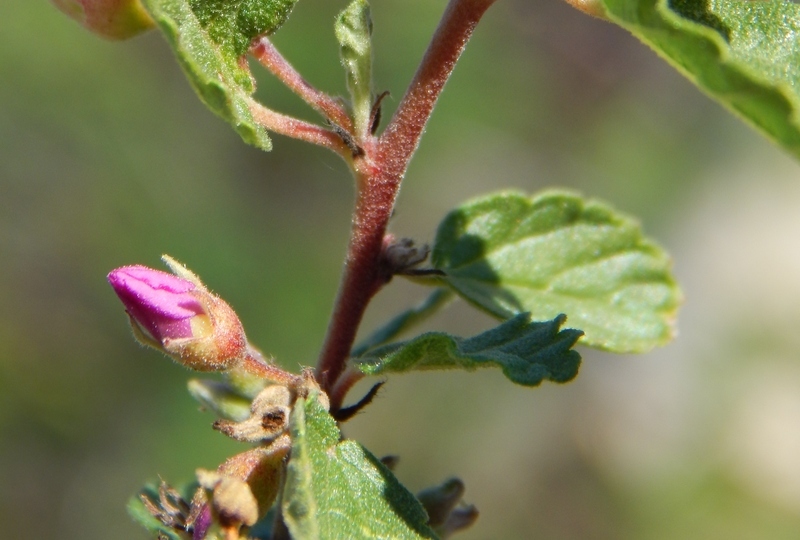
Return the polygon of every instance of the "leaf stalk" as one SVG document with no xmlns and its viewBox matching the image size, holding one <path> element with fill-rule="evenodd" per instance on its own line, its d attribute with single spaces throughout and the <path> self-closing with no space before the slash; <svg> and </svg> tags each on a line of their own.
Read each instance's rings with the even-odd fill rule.
<svg viewBox="0 0 800 540">
<path fill-rule="evenodd" d="M 351 152 L 340 136 L 336 132 L 290 116 L 279 113 L 251 99 L 249 105 L 253 119 L 269 131 L 321 146 L 329 149 L 340 155 L 346 160 L 350 160 Z"/>
<path fill-rule="evenodd" d="M 314 87 L 302 77 L 298 71 L 285 59 L 267 37 L 263 36 L 254 41 L 250 50 L 250 54 L 288 88 L 329 121 L 347 132 L 353 132 L 352 121 L 344 107 L 332 97 Z"/>
</svg>

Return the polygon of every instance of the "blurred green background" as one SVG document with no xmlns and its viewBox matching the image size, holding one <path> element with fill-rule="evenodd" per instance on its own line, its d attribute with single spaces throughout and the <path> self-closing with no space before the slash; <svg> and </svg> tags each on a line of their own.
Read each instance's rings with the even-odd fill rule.
<svg viewBox="0 0 800 540">
<path fill-rule="evenodd" d="M 623 30 L 582 15 L 556 0 L 502 0 L 490 10 L 447 87 L 404 184 L 392 231 L 429 242 L 443 213 L 466 198 L 510 186 L 531 192 L 553 185 L 575 188 L 640 217 L 646 231 L 670 249 L 687 298 L 674 344 L 644 356 L 615 356 L 586 350 L 581 374 L 569 386 L 513 387 L 497 372 L 410 375 L 390 380 L 374 404 L 344 428 L 378 455 L 400 454 L 399 477 L 414 491 L 458 474 L 467 484 L 467 499 L 483 512 L 477 524 L 460 539 L 796 539 L 800 534 L 800 259 L 800 166 L 706 97 Z M 157 32 L 121 44 L 105 42 L 84 31 L 45 1 L 5 2 L 0 28 L 0 522 L 13 538 L 146 539 L 125 514 L 125 501 L 146 479 L 184 480 L 243 448 L 215 432 L 184 389 L 190 373 L 132 341 L 123 311 L 103 277 L 114 267 L 135 263 L 158 266 L 162 252 L 183 261 L 238 310 L 252 341 L 290 368 L 314 364 L 338 282 L 347 236 L 353 187 L 344 164 L 331 153 L 276 136 L 272 154 L 247 147 L 197 100 Z M 396 106 L 445 4 L 444 0 L 374 0 L 376 89 L 392 91 L 385 114 Z M 331 23 L 344 0 L 303 0 L 274 42 L 312 83 L 335 94 L 345 93 Z M 367 315 L 365 332 L 426 293 L 399 278 L 379 296 Z M 463 304 L 455 304 L 427 326 L 468 335 L 493 323 Z M 313 119 L 303 104 L 261 73 L 260 97 L 276 109 Z"/>
</svg>

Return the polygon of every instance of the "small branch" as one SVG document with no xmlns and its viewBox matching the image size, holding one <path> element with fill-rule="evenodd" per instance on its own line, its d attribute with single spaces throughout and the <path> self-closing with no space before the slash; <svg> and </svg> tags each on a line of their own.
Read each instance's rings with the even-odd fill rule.
<svg viewBox="0 0 800 540">
<path fill-rule="evenodd" d="M 315 88 L 302 77 L 295 69 L 280 53 L 267 37 L 261 37 L 254 42 L 250 50 L 251 54 L 280 81 L 328 120 L 349 133 L 353 131 L 352 121 L 347 112 L 340 103 L 325 93 Z"/>
<path fill-rule="evenodd" d="M 369 301 L 385 282 L 380 273 L 380 258 L 387 226 L 392 213 L 401 182 L 438 97 L 482 15 L 497 0 L 450 0 L 436 33 L 407 92 L 387 129 L 379 139 L 370 138 L 360 141 L 366 154 L 352 160 L 357 182 L 357 193 L 351 237 L 345 268 L 331 321 L 316 369 L 316 377 L 325 391 L 330 392 L 343 372 L 360 323 Z"/>
<path fill-rule="evenodd" d="M 274 111 L 253 100 L 249 100 L 250 111 L 255 121 L 269 131 L 321 146 L 329 149 L 339 154 L 347 160 L 351 159 L 351 152 L 338 134 L 333 131 Z"/>
</svg>

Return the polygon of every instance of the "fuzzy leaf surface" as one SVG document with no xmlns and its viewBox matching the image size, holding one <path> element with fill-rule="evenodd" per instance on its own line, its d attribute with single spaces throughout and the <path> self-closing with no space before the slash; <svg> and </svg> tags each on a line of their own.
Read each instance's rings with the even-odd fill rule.
<svg viewBox="0 0 800 540">
<path fill-rule="evenodd" d="M 147 9 L 166 36 L 189 80 L 203 102 L 215 113 L 231 124 L 244 141 L 265 150 L 271 150 L 271 142 L 265 129 L 255 122 L 250 110 L 251 96 L 255 90 L 254 82 L 243 56 L 254 37 L 272 33 L 282 25 L 297 0 L 142 0 Z"/>
<path fill-rule="evenodd" d="M 372 24 L 369 3 L 365 0 L 354 0 L 337 17 L 335 24 L 335 34 L 340 46 L 340 55 L 342 64 L 345 69 L 347 84 L 351 96 L 355 125 L 366 129 L 372 106 L 372 48 L 371 44 Z"/>
<path fill-rule="evenodd" d="M 727 106 L 796 156 L 800 158 L 800 36 L 800 4 L 782 0 L 759 1 L 723 0 L 600 0 L 605 7 L 606 15 L 611 21 L 623 27 L 647 44 L 707 93 Z"/>
<path fill-rule="evenodd" d="M 466 300 L 500 318 L 509 318 L 528 311 L 534 320 L 547 320 L 566 312 L 571 325 L 585 332 L 582 344 L 619 352 L 641 352 L 669 341 L 673 334 L 673 323 L 681 295 L 671 272 L 671 261 L 663 249 L 644 237 L 637 222 L 596 201 L 587 200 L 568 192 L 546 192 L 532 198 L 516 192 L 502 192 L 466 203 L 446 216 L 438 230 L 432 254 L 432 264 L 447 275 L 441 279 Z"/>
<path fill-rule="evenodd" d="M 297 400 L 291 419 L 292 450 L 282 502 L 283 517 L 293 538 L 312 539 L 368 539 L 381 538 L 404 539 L 437 538 L 427 524 L 427 515 L 419 502 L 376 457 L 355 441 L 349 440 L 340 441 L 341 434 L 333 418 L 322 407 L 314 397 Z"/>
<path fill-rule="evenodd" d="M 563 314 L 548 322 L 531 322 L 528 314 L 519 314 L 495 328 L 471 338 L 461 338 L 440 332 L 426 333 L 406 342 L 388 345 L 371 351 L 364 356 L 354 360 L 362 371 L 368 374 L 433 369 L 464 369 L 470 371 L 484 367 L 500 367 L 507 378 L 520 385 L 537 386 L 544 380 L 566 382 L 576 377 L 581 361 L 580 354 L 571 349 L 583 333 L 577 329 L 560 329 L 566 318 Z"/>
</svg>

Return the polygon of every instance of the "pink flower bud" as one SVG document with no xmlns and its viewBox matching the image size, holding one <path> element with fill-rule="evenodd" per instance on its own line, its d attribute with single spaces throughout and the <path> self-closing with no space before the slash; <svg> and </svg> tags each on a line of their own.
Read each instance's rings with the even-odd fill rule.
<svg viewBox="0 0 800 540">
<path fill-rule="evenodd" d="M 230 369 L 243 359 L 247 350 L 247 342 L 241 323 L 233 310 L 223 301 L 209 292 L 193 274 L 170 259 L 164 258 L 179 276 L 137 265 L 118 268 L 109 273 L 108 280 L 125 307 L 130 319 L 134 334 L 140 342 L 161 350 L 186 367 L 200 371 L 218 371 Z"/>
<path fill-rule="evenodd" d="M 82 24 L 91 31 L 109 39 L 127 39 L 152 27 L 154 23 L 141 4 L 140 0 L 53 0 L 56 6 L 62 11 Z"/>
</svg>

